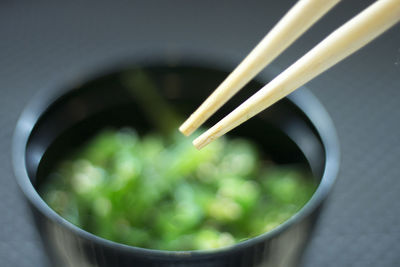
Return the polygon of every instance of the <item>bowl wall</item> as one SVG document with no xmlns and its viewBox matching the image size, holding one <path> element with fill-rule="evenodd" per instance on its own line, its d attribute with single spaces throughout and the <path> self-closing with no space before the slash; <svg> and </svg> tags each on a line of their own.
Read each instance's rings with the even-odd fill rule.
<svg viewBox="0 0 400 267">
<path fill-rule="evenodd" d="M 154 117 L 161 116 L 163 111 L 151 106 L 155 114 L 149 116 L 148 109 L 149 105 L 146 101 L 140 100 L 127 88 L 127 77 L 136 77 L 137 73 L 144 74 L 151 79 L 152 85 L 168 103 L 184 116 L 188 116 L 226 76 L 227 72 L 198 65 L 185 65 L 169 66 L 159 64 L 138 67 L 134 66 L 111 72 L 77 86 L 66 88 L 57 92 L 55 96 L 43 94 L 32 102 L 23 113 L 16 129 L 14 141 L 14 165 L 17 179 L 33 211 L 35 222 L 47 251 L 55 266 L 287 266 L 293 266 L 298 262 L 302 251 L 311 234 L 323 203 L 336 176 L 338 165 L 338 146 L 334 129 L 327 114 L 316 99 L 305 89 L 300 90 L 271 107 L 231 132 L 230 135 L 240 136 L 254 140 L 276 163 L 307 163 L 320 184 L 313 197 L 302 210 L 283 224 L 272 231 L 230 247 L 211 251 L 171 252 L 137 248 L 115 243 L 98 237 L 76 227 L 65 220 L 52 211 L 37 193 L 36 189 L 53 165 L 70 150 L 78 146 L 102 128 L 109 126 L 119 127 L 129 125 L 142 133 L 154 130 Z M 263 85 L 255 80 L 224 106 L 210 121 L 208 125 L 212 125 Z"/>
</svg>

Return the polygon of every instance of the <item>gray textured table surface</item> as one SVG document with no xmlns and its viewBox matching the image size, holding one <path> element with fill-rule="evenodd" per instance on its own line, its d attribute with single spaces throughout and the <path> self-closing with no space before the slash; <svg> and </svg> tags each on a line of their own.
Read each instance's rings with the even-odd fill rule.
<svg viewBox="0 0 400 267">
<path fill-rule="evenodd" d="M 26 103 L 41 88 L 61 84 L 79 73 L 88 71 L 140 53 L 144 50 L 163 48 L 179 51 L 180 47 L 191 47 L 192 52 L 206 51 L 232 63 L 237 63 L 261 38 L 295 1 L 255 1 L 150 1 L 20 1 L 2 0 L 0 4 L 0 156 L 0 266 L 46 266 L 46 259 L 13 177 L 10 154 L 10 145 L 13 129 L 19 114 Z M 379 267 L 400 266 L 400 163 L 400 38 L 400 27 L 397 26 L 365 48 L 308 84 L 310 88 L 324 104 L 336 124 L 341 144 L 342 156 L 341 172 L 330 201 L 327 205 L 315 236 L 307 250 L 302 266 L 342 266 Z M 276 67 L 285 68 L 329 33 L 372 1 L 344 1 L 325 17 L 273 63 Z"/>
</svg>

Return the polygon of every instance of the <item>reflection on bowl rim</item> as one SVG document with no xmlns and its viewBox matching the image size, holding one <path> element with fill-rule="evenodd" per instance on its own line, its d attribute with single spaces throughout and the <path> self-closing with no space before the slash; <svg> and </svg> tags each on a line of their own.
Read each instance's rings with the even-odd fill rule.
<svg viewBox="0 0 400 267">
<path fill-rule="evenodd" d="M 26 170 L 25 151 L 29 136 L 36 123 L 39 116 L 45 112 L 46 108 L 79 84 L 83 81 L 91 81 L 106 75 L 122 71 L 127 67 L 132 67 L 133 63 L 146 66 L 160 66 L 176 65 L 176 60 L 150 60 L 146 55 L 141 57 L 136 57 L 132 60 L 124 60 L 115 65 L 88 75 L 84 75 L 85 79 L 81 79 L 74 83 L 67 83 L 67 86 L 63 86 L 63 90 L 56 90 L 52 87 L 47 90 L 41 90 L 36 96 L 24 109 L 19 119 L 13 136 L 12 151 L 14 170 L 17 181 L 21 189 L 32 204 L 47 217 L 80 236 L 108 247 L 112 247 L 129 252 L 135 252 L 140 253 L 144 256 L 157 257 L 174 256 L 181 257 L 186 255 L 202 257 L 208 257 L 216 254 L 220 255 L 240 249 L 273 237 L 282 232 L 290 226 L 306 217 L 324 200 L 331 189 L 338 173 L 340 159 L 339 143 L 332 120 L 323 106 L 309 90 L 303 87 L 286 97 L 305 114 L 319 134 L 326 158 L 324 169 L 321 181 L 311 199 L 296 213 L 290 218 L 270 231 L 237 243 L 233 245 L 209 250 L 172 251 L 143 248 L 126 245 L 102 238 L 84 230 L 74 225 L 59 215 L 48 206 L 40 196 L 30 181 Z M 219 70 L 229 68 L 219 66 L 214 68 L 208 67 L 216 65 L 214 57 L 193 57 L 193 53 L 188 53 L 187 56 L 180 56 L 185 66 L 204 67 Z M 280 72 L 268 66 L 270 73 L 277 74 Z M 165 54 L 157 57 L 153 55 L 151 58 L 165 58 Z M 212 62 L 204 58 L 214 58 Z M 179 54 L 186 55 L 181 50 Z"/>
</svg>

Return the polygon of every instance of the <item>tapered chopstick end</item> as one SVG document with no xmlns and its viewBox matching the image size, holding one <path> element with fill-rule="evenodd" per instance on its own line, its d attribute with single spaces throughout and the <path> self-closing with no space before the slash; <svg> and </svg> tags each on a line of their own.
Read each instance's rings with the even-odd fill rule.
<svg viewBox="0 0 400 267">
<path fill-rule="evenodd" d="M 199 150 L 203 148 L 203 147 L 207 145 L 207 143 L 203 142 L 205 141 L 201 139 L 201 136 L 197 138 L 191 143 Z"/>
<path fill-rule="evenodd" d="M 198 127 L 195 120 L 193 119 L 193 115 L 192 115 L 179 127 L 179 131 L 186 136 L 190 136 Z"/>
<path fill-rule="evenodd" d="M 192 143 L 195 147 L 199 150 L 203 148 L 213 141 L 216 138 L 212 136 L 211 137 L 209 131 L 207 131 L 195 139 L 194 140 Z"/>
<path fill-rule="evenodd" d="M 188 124 L 186 120 L 179 128 L 179 130 L 182 134 L 186 136 L 190 136 L 194 131 L 195 129 L 189 125 Z"/>
</svg>

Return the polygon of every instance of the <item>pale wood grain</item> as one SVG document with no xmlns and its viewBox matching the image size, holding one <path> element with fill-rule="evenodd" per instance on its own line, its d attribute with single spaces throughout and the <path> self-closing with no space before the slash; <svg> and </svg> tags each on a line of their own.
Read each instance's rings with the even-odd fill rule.
<svg viewBox="0 0 400 267">
<path fill-rule="evenodd" d="M 395 24 L 400 20 L 400 0 L 379 0 L 370 6 L 358 15 L 336 30 L 306 54 L 260 90 L 214 126 L 193 141 L 193 144 L 200 149 L 215 139 L 229 131 L 268 107 L 345 58 L 364 46 Z"/>
<path fill-rule="evenodd" d="M 195 112 L 180 126 L 179 130 L 185 135 L 189 135 L 194 131 L 202 124 L 235 94 L 292 43 L 321 17 L 341 0 L 300 0 L 278 23 L 247 56 L 237 67 L 217 88 Z"/>
</svg>

